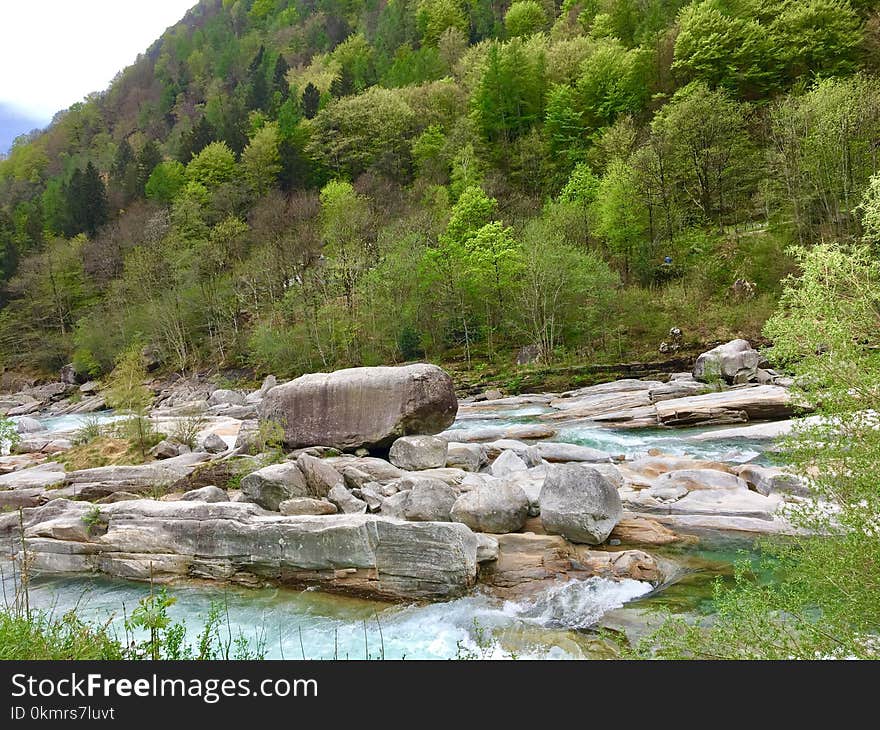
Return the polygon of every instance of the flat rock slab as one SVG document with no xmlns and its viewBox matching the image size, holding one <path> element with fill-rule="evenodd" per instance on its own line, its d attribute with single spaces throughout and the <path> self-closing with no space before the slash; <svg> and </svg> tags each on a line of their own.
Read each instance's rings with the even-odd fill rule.
<svg viewBox="0 0 880 730">
<path fill-rule="evenodd" d="M 194 471 L 196 467 L 210 459 L 210 454 L 195 452 L 149 464 L 126 466 L 127 465 L 98 467 L 73 471 L 67 474 L 64 485 L 84 488 L 88 485 L 88 493 L 91 497 L 103 497 L 115 491 L 143 491 L 155 486 L 170 485 L 187 476 Z"/>
<path fill-rule="evenodd" d="M 328 590 L 392 600 L 438 599 L 461 595 L 475 584 L 477 539 L 467 526 L 455 523 L 409 522 L 369 515 L 288 516 L 273 515 L 252 504 L 138 500 L 100 506 L 100 522 L 104 527 L 87 534 L 83 519 L 93 505 L 59 499 L 25 512 L 25 526 L 29 549 L 35 556 L 34 570 L 56 573 L 92 571 L 129 579 L 166 581 L 186 577 L 252 582 L 267 581 L 305 586 L 315 585 Z M 18 514 L 0 515 L 0 540 L 17 539 Z"/>
<path fill-rule="evenodd" d="M 53 485 L 64 483 L 66 476 L 63 465 L 56 463 L 51 462 L 16 471 L 0 476 L 0 490 L 10 490 L 26 488 L 47 488 Z"/>
<path fill-rule="evenodd" d="M 698 425 L 702 423 L 712 423 L 733 422 L 741 417 L 745 421 L 773 420 L 791 417 L 794 412 L 794 405 L 789 391 L 783 387 L 771 385 L 758 385 L 733 388 L 718 392 L 663 401 L 656 404 L 657 419 L 661 425 L 674 426 Z"/>
</svg>

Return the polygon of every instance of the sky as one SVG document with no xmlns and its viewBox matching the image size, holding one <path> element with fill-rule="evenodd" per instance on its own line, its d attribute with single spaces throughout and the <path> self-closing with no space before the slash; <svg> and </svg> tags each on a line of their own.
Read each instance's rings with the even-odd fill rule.
<svg viewBox="0 0 880 730">
<path fill-rule="evenodd" d="M 118 71 L 129 65 L 157 39 L 165 29 L 179 21 L 196 0 L 0 0 L 0 27 L 4 28 L 0 48 L 0 107 L 13 108 L 21 117 L 46 125 L 57 111 L 67 108 L 90 93 L 105 90 Z"/>
</svg>

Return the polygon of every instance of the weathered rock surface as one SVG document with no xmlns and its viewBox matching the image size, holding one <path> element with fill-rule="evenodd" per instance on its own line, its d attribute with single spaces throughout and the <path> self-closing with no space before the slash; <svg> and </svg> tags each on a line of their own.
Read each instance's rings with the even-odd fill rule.
<svg viewBox="0 0 880 730">
<path fill-rule="evenodd" d="M 541 459 L 551 462 L 585 462 L 590 463 L 611 461 L 611 455 L 603 451 L 589 447 L 565 443 L 541 442 L 533 447 Z"/>
<path fill-rule="evenodd" d="M 776 467 L 766 467 L 750 464 L 746 464 L 737 470 L 738 476 L 742 479 L 755 491 L 760 494 L 766 496 L 773 494 L 792 494 L 802 496 L 809 496 L 810 492 L 808 484 L 796 475 L 782 468 Z"/>
<path fill-rule="evenodd" d="M 716 347 L 702 354 L 697 358 L 693 371 L 694 379 L 705 382 L 718 378 L 722 378 L 728 383 L 745 383 L 756 379 L 758 368 L 764 363 L 764 358 L 758 351 L 754 350 L 749 342 L 743 339 L 736 339 Z"/>
<path fill-rule="evenodd" d="M 395 440 L 389 452 L 389 461 L 395 466 L 402 469 L 412 471 L 445 467 L 447 463 L 448 442 L 443 439 L 432 436 L 404 436 Z"/>
<path fill-rule="evenodd" d="M 207 435 L 202 443 L 202 448 L 206 453 L 215 454 L 225 452 L 228 448 L 226 441 L 219 435 L 215 433 L 211 433 Z"/>
<path fill-rule="evenodd" d="M 344 481 L 341 473 L 325 460 L 304 454 L 297 458 L 296 463 L 304 477 L 309 490 L 309 495 L 300 495 L 307 496 L 325 497 L 336 485 L 344 488 Z"/>
<path fill-rule="evenodd" d="M 46 427 L 41 422 L 36 419 L 25 416 L 22 416 L 17 420 L 16 429 L 19 434 L 31 434 L 46 431 Z"/>
<path fill-rule="evenodd" d="M 673 531 L 654 520 L 644 517 L 624 516 L 611 532 L 610 538 L 619 540 L 626 545 L 635 545 L 658 546 L 678 542 L 683 539 Z"/>
<path fill-rule="evenodd" d="M 496 477 L 503 477 L 508 476 L 516 472 L 523 472 L 528 469 L 528 465 L 513 450 L 505 450 L 495 459 L 490 468 L 491 474 Z"/>
<path fill-rule="evenodd" d="M 489 462 L 484 447 L 480 444 L 453 443 L 448 445 L 447 459 L 446 466 L 472 472 L 477 472 Z"/>
<path fill-rule="evenodd" d="M 429 477 L 413 477 L 399 482 L 400 491 L 382 503 L 382 513 L 413 521 L 450 521 L 450 511 L 457 498 L 457 492 L 445 482 Z"/>
<path fill-rule="evenodd" d="M 245 499 L 271 511 L 278 511 L 282 502 L 298 497 L 319 496 L 326 496 L 328 489 L 324 489 L 321 494 L 311 490 L 301 470 L 296 462 L 285 462 L 264 467 L 245 476 L 240 483 L 242 494 Z"/>
<path fill-rule="evenodd" d="M 548 533 L 561 535 L 573 542 L 597 545 L 605 541 L 622 516 L 622 505 L 616 488 L 596 470 L 580 464 L 548 465 L 547 474 L 540 496 L 541 519 Z"/>
<path fill-rule="evenodd" d="M 705 425 L 779 419 L 790 417 L 794 411 L 794 407 L 789 390 L 782 387 L 773 385 L 735 387 L 724 391 L 659 402 L 655 407 L 659 424 L 669 426 Z"/>
<path fill-rule="evenodd" d="M 174 483 L 191 473 L 197 466 L 209 457 L 206 453 L 191 453 L 149 464 L 130 466 L 106 466 L 69 472 L 64 484 L 79 487 L 78 495 L 85 499 L 96 499 L 117 491 L 126 491 L 134 493 L 144 493 L 157 486 Z"/>
<path fill-rule="evenodd" d="M 188 576 L 253 584 L 264 580 L 301 586 L 315 585 L 328 590 L 393 600 L 440 599 L 463 594 L 475 583 L 477 538 L 466 526 L 457 523 L 405 522 L 369 515 L 288 516 L 267 514 L 255 505 L 245 503 L 163 502 L 148 500 L 127 501 L 100 507 L 100 521 L 106 526 L 93 534 L 86 532 L 83 518 L 92 505 L 60 499 L 25 512 L 25 527 L 29 550 L 34 556 L 33 570 L 53 573 L 98 572 L 127 579 L 166 581 Z M 6 545 L 17 536 L 19 515 L 0 515 L 0 537 Z"/>
<path fill-rule="evenodd" d="M 451 509 L 451 520 L 465 524 L 476 532 L 499 534 L 513 532 L 521 529 L 525 523 L 529 510 L 529 498 L 521 487 L 510 482 L 499 481 L 484 485 L 463 494 L 456 500 Z"/>
<path fill-rule="evenodd" d="M 281 502 L 279 510 L 281 514 L 289 516 L 304 515 L 329 515 L 338 513 L 337 507 L 332 503 L 328 501 L 315 499 L 306 497 L 299 497 Z"/>
<path fill-rule="evenodd" d="M 346 514 L 362 514 L 368 512 L 368 504 L 364 501 L 354 496 L 343 484 L 339 483 L 332 487 L 327 493 L 327 497 L 337 508 L 339 512 Z"/>
<path fill-rule="evenodd" d="M 46 488 L 64 483 L 66 476 L 63 465 L 53 462 L 48 462 L 39 465 L 5 474 L 0 477 L 0 490 L 11 490 L 35 488 Z"/>
<path fill-rule="evenodd" d="M 244 395 L 238 391 L 227 389 L 217 389 L 212 392 L 208 399 L 208 405 L 213 406 L 229 405 L 232 406 L 242 406 L 246 405 L 246 400 Z"/>
<path fill-rule="evenodd" d="M 225 490 L 218 487 L 210 485 L 189 491 L 183 494 L 180 499 L 184 501 L 199 501 L 211 503 L 218 502 L 226 502 L 230 500 Z"/>
<path fill-rule="evenodd" d="M 451 378 L 441 368 L 426 364 L 395 367 L 355 368 L 328 373 L 309 374 L 273 388 L 266 393 L 260 407 L 260 418 L 276 420 L 285 427 L 285 445 L 294 448 L 302 446 L 323 445 L 346 449 L 390 447 L 394 440 L 400 436 L 434 434 L 448 427 L 454 420 L 458 406 Z"/>
<path fill-rule="evenodd" d="M 531 533 L 514 533 L 496 536 L 499 548 L 497 559 L 481 566 L 480 581 L 503 598 L 517 598 L 569 580 L 582 580 L 596 575 L 614 579 L 629 578 L 657 583 L 664 579 L 663 569 L 652 556 L 640 550 L 628 550 L 617 552 L 592 551 L 581 545 L 575 545 L 556 535 L 538 535 Z"/>
<path fill-rule="evenodd" d="M 13 451 L 20 454 L 29 453 L 56 454 L 69 450 L 73 445 L 70 439 L 54 437 L 49 431 L 35 433 L 29 434 L 15 445 Z"/>
</svg>

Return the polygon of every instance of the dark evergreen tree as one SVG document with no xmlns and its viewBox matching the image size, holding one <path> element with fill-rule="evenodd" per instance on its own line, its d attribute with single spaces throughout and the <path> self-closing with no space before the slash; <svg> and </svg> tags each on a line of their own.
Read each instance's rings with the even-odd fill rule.
<svg viewBox="0 0 880 730">
<path fill-rule="evenodd" d="M 137 182 L 137 168 L 135 155 L 127 139 L 124 139 L 118 147 L 111 170 L 111 181 L 115 189 L 121 193 L 123 204 L 138 195 Z"/>
<path fill-rule="evenodd" d="M 186 133 L 182 136 L 180 148 L 179 147 L 177 158 L 181 163 L 186 164 L 209 144 L 216 140 L 216 136 L 213 128 L 207 118 L 202 116 L 196 124 Z"/>
<path fill-rule="evenodd" d="M 256 55 L 250 64 L 248 74 L 249 81 L 247 103 L 248 110 L 266 110 L 269 100 L 269 92 L 264 65 L 265 53 L 265 48 L 261 45 Z"/>
<path fill-rule="evenodd" d="M 84 170 L 75 169 L 67 188 L 69 230 L 64 232 L 68 235 L 85 233 L 92 237 L 96 234 L 98 229 L 108 220 L 108 205 L 105 185 L 94 165 L 90 161 Z"/>
<path fill-rule="evenodd" d="M 282 101 L 286 99 L 289 95 L 289 85 L 287 77 L 290 68 L 283 55 L 279 54 L 275 66 L 273 74 L 273 91 L 281 94 Z"/>
<path fill-rule="evenodd" d="M 136 185 L 137 189 L 137 195 L 142 197 L 144 194 L 144 188 L 153 170 L 162 160 L 162 155 L 158 147 L 154 141 L 150 140 L 144 144 L 138 155 L 136 163 L 137 173 Z"/>
<path fill-rule="evenodd" d="M 303 116 L 307 119 L 312 119 L 317 113 L 320 101 L 320 92 L 310 81 L 305 87 L 302 98 L 302 104 Z"/>
</svg>

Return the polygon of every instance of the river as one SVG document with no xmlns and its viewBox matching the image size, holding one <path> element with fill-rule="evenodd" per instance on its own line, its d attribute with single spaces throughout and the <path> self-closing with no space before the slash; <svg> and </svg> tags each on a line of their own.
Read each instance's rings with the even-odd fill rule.
<svg viewBox="0 0 880 730">
<path fill-rule="evenodd" d="M 177 600 L 170 610 L 173 619 L 186 623 L 193 643 L 213 602 L 223 605 L 224 631 L 228 637 L 244 636 L 254 646 L 261 644 L 268 658 L 346 659 L 383 658 L 393 659 L 490 658 L 576 658 L 609 656 L 608 646 L 592 630 L 603 617 L 610 626 L 641 634 L 657 610 L 689 613 L 711 611 L 711 586 L 716 576 L 730 576 L 733 561 L 758 557 L 750 538 L 703 537 L 699 544 L 650 550 L 682 565 L 678 580 L 656 593 L 648 583 L 629 580 L 614 582 L 599 578 L 557 586 L 523 602 L 503 601 L 480 593 L 443 603 L 424 605 L 392 605 L 307 590 L 301 591 L 284 588 L 250 589 L 206 583 L 179 584 L 169 590 Z M 555 440 L 581 444 L 633 457 L 655 448 L 669 453 L 736 462 L 772 460 L 772 440 L 731 437 L 729 429 L 613 430 L 582 424 L 564 426 Z M 122 635 L 123 619 L 150 589 L 144 584 L 100 577 L 37 577 L 31 585 L 31 605 L 60 613 L 76 606 L 80 616 L 111 622 Z M 533 422 L 544 410 L 539 406 L 518 409 L 500 408 L 481 417 L 459 419 L 454 430 Z M 76 416 L 45 421 L 52 430 L 68 430 L 78 425 Z M 11 595 L 11 576 L 4 575 L 5 591 Z M 715 430 L 724 438 L 713 438 Z"/>
</svg>

